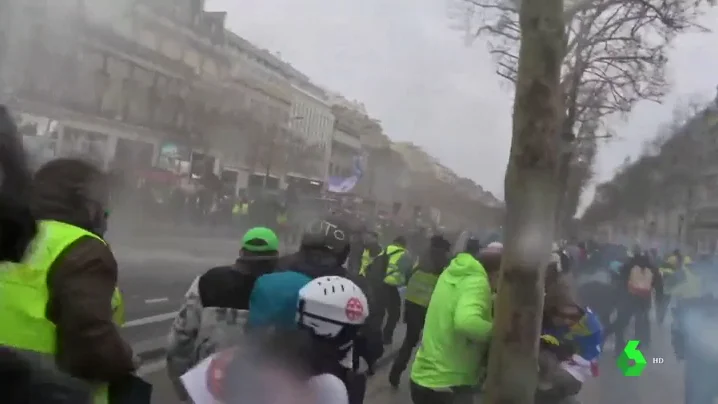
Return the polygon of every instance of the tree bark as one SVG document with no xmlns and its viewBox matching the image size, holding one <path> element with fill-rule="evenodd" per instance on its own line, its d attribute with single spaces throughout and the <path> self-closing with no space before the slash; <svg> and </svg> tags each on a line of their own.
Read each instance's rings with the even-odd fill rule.
<svg viewBox="0 0 718 404">
<path fill-rule="evenodd" d="M 559 162 L 559 138 L 564 111 L 560 83 L 560 72 L 564 51 L 563 0 L 522 0 L 520 14 L 521 42 L 513 121 L 513 136 L 510 158 L 505 181 L 505 190 L 507 214 L 504 251 L 488 373 L 486 404 L 533 404 L 538 374 L 537 356 L 543 307 L 545 268 L 549 260 L 554 230 L 558 191 L 556 174 Z"/>
</svg>

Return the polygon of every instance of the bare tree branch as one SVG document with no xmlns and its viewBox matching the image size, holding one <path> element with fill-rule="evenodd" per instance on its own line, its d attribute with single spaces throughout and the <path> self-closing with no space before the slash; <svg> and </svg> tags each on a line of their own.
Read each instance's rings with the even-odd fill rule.
<svg viewBox="0 0 718 404">
<path fill-rule="evenodd" d="M 665 75 L 667 47 L 676 35 L 691 30 L 705 31 L 695 21 L 708 6 L 713 6 L 716 0 L 697 0 L 688 2 L 680 0 L 575 0 L 567 3 L 564 15 L 567 21 L 567 40 L 562 79 L 568 117 L 573 109 L 577 111 L 568 126 L 575 128 L 592 109 L 601 113 L 591 115 L 595 120 L 616 113 L 626 115 L 639 100 L 660 101 L 667 90 Z M 497 73 L 511 83 L 515 82 L 519 34 L 518 21 L 519 0 L 458 0 L 464 11 L 462 17 L 471 17 L 471 26 L 466 28 L 476 36 L 486 38 L 491 54 L 497 62 Z"/>
<path fill-rule="evenodd" d="M 705 28 L 696 23 L 698 17 L 709 7 L 715 5 L 716 0 L 566 0 L 564 11 L 566 25 L 565 46 L 561 82 L 565 108 L 564 133 L 577 134 L 589 131 L 591 136 L 601 136 L 610 132 L 610 128 L 602 122 L 606 116 L 617 115 L 625 118 L 640 100 L 660 102 L 669 87 L 665 77 L 668 47 L 676 35 L 690 31 L 705 32 Z M 463 11 L 462 17 L 467 31 L 487 42 L 490 53 L 497 63 L 497 74 L 513 85 L 516 81 L 520 31 L 518 23 L 518 11 L 522 0 L 455 0 Z M 577 156 L 566 156 L 559 172 L 559 180 L 568 184 L 570 176 L 564 172 L 576 157 L 588 162 L 593 160 L 577 152 Z M 571 216 L 576 207 L 557 206 L 560 211 L 568 210 Z M 590 174 L 590 169 L 581 169 L 586 176 Z"/>
<path fill-rule="evenodd" d="M 646 143 L 642 155 L 634 161 L 627 158 L 611 180 L 597 186 L 596 196 L 582 218 L 585 224 L 592 225 L 618 220 L 623 215 L 641 216 L 652 210 L 687 203 L 683 197 L 698 185 L 702 178 L 699 174 L 701 149 L 706 146 L 700 136 L 711 136 L 702 126 L 704 117 L 715 113 L 715 107 L 702 102 L 698 104 L 693 100 L 675 110 L 671 121 L 662 127 L 654 140 Z M 688 159 L 680 156 L 696 156 Z"/>
</svg>

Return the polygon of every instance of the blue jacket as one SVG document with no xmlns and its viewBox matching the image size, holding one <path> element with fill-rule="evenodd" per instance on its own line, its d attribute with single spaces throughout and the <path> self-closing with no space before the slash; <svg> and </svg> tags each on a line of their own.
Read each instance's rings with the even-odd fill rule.
<svg viewBox="0 0 718 404">
<path fill-rule="evenodd" d="M 569 327 L 545 327 L 542 333 L 554 336 L 558 340 L 561 345 L 568 344 L 572 346 L 575 354 L 579 356 L 588 362 L 596 362 L 601 353 L 601 346 L 603 338 L 603 328 L 596 314 L 586 307 L 584 316 L 576 325 Z"/>
</svg>

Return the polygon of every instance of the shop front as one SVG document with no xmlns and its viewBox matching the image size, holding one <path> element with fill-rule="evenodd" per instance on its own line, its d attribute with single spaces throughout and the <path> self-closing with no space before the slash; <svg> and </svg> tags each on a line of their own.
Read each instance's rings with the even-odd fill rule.
<svg viewBox="0 0 718 404">
<path fill-rule="evenodd" d="M 186 175 L 190 173 L 190 165 L 192 153 L 191 147 L 172 142 L 166 142 L 161 145 L 157 161 L 156 167 L 165 170 L 172 172 L 179 175 Z"/>
<path fill-rule="evenodd" d="M 123 138 L 118 137 L 113 160 L 111 166 L 114 168 L 129 169 L 127 168 L 140 169 L 146 169 L 152 166 L 155 146 L 151 143 Z"/>
<path fill-rule="evenodd" d="M 220 174 L 220 180 L 222 184 L 223 193 L 226 195 L 237 196 L 237 187 L 239 179 L 239 175 L 238 171 L 233 170 L 229 169 L 223 169 Z"/>
<path fill-rule="evenodd" d="M 62 129 L 62 137 L 59 146 L 58 156 L 80 158 L 103 167 L 108 163 L 109 135 L 103 133 L 81 129 L 64 125 Z"/>
<path fill-rule="evenodd" d="M 313 179 L 290 175 L 288 174 L 285 178 L 287 184 L 287 188 L 288 192 L 292 191 L 302 195 L 315 196 L 320 195 L 324 185 L 323 181 L 320 181 Z"/>
<path fill-rule="evenodd" d="M 274 176 L 262 174 L 253 173 L 248 176 L 248 182 L 247 189 L 257 189 L 280 190 L 280 178 Z"/>
</svg>

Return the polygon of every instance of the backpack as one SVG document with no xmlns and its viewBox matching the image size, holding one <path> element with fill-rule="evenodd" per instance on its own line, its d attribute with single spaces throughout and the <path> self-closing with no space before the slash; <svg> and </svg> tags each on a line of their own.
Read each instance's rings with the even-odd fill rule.
<svg viewBox="0 0 718 404">
<path fill-rule="evenodd" d="M 649 269 L 638 266 L 634 266 L 630 271 L 628 283 L 628 289 L 631 294 L 643 297 L 648 297 L 651 295 L 653 282 L 653 272 Z"/>
</svg>

